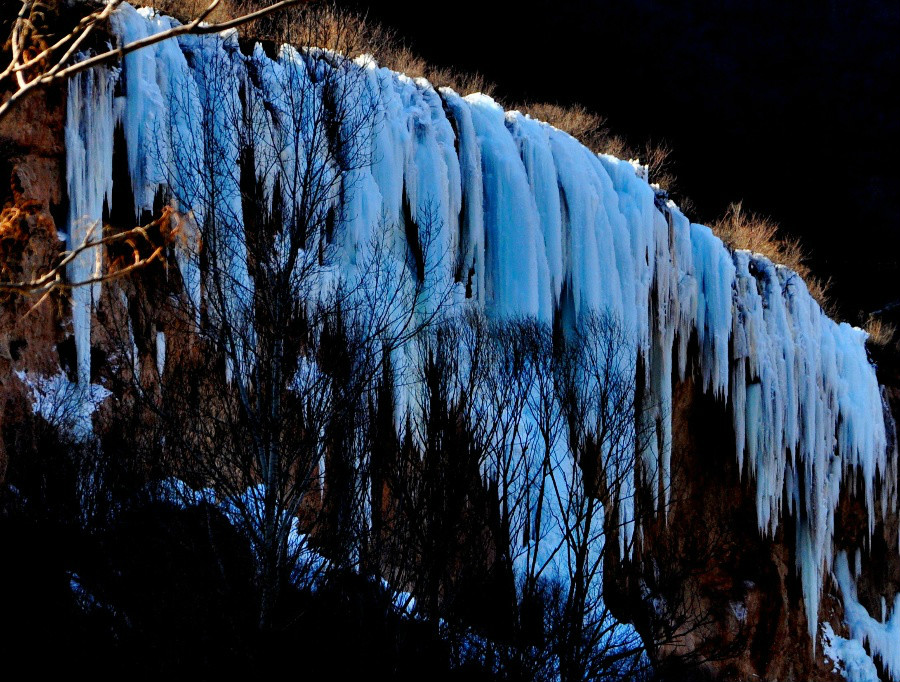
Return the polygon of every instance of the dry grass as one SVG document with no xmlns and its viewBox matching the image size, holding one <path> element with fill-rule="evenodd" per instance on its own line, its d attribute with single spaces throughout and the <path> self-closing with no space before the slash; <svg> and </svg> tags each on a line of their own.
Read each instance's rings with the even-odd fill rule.
<svg viewBox="0 0 900 682">
<path fill-rule="evenodd" d="M 728 245 L 734 249 L 742 249 L 765 255 L 772 261 L 782 263 L 796 270 L 803 267 L 802 260 L 802 251 L 797 244 L 787 244 L 779 239 L 779 229 L 777 224 L 770 219 L 757 214 L 745 212 L 740 202 L 730 205 L 725 215 L 712 225 L 717 235 Z"/>
<path fill-rule="evenodd" d="M 616 148 L 620 147 L 619 138 L 612 136 L 606 126 L 606 119 L 598 114 L 590 111 L 580 105 L 567 107 L 549 103 L 531 103 L 518 107 L 522 112 L 552 125 L 587 143 L 605 148 L 613 147 L 613 140 L 617 141 Z"/>
<path fill-rule="evenodd" d="M 895 349 L 900 349 L 900 338 L 897 327 L 889 323 L 874 315 L 870 315 L 865 323 L 863 327 L 869 335 L 868 343 L 882 350 Z"/>
<path fill-rule="evenodd" d="M 675 179 L 671 172 L 671 150 L 666 144 L 656 145 L 648 142 L 639 147 L 633 147 L 621 136 L 611 132 L 604 117 L 578 104 L 567 106 L 549 103 L 529 103 L 515 107 L 534 118 L 545 122 L 570 134 L 596 153 L 613 155 L 619 158 L 638 161 L 648 166 L 650 181 L 671 192 L 675 187 Z"/>
<path fill-rule="evenodd" d="M 803 278 L 811 294 L 828 313 L 833 315 L 834 309 L 828 294 L 830 283 L 814 276 L 807 263 L 808 256 L 800 241 L 783 235 L 777 223 L 766 217 L 744 211 L 741 202 L 730 204 L 724 216 L 711 225 L 712 229 L 730 248 L 746 250 L 764 255 L 772 262 L 786 266 Z"/>
<path fill-rule="evenodd" d="M 302 37 L 308 43 L 324 46 L 341 45 L 340 52 L 352 57 L 368 54 L 373 56 L 380 65 L 413 78 L 426 78 L 435 88 L 449 87 L 462 95 L 478 92 L 490 94 L 495 90 L 495 86 L 478 73 L 466 73 L 454 69 L 433 66 L 411 49 L 395 31 L 391 30 L 361 14 L 352 12 L 330 3 L 321 3 L 307 6 L 299 10 L 300 20 L 307 29 Z M 274 39 L 296 43 L 297 36 L 292 36 L 285 31 Z M 284 16 L 272 20 L 283 21 Z"/>
</svg>

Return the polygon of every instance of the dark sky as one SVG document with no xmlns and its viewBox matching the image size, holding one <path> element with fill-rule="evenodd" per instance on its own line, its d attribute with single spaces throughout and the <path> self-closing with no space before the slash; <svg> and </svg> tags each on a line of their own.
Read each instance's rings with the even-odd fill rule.
<svg viewBox="0 0 900 682">
<path fill-rule="evenodd" d="M 772 216 L 812 248 L 816 272 L 832 277 L 845 314 L 855 322 L 855 309 L 873 310 L 900 298 L 900 211 L 898 207 L 898 123 L 900 4 L 895 0 L 827 1 L 683 0 L 559 0 L 525 3 L 460 0 L 450 3 L 350 1 L 400 31 L 428 61 L 483 73 L 497 84 L 504 99 L 579 102 L 605 115 L 611 128 L 634 142 L 666 140 L 674 149 L 679 186 L 696 204 L 695 220 L 708 221 L 721 214 L 730 201 L 743 200 L 746 208 Z"/>
</svg>

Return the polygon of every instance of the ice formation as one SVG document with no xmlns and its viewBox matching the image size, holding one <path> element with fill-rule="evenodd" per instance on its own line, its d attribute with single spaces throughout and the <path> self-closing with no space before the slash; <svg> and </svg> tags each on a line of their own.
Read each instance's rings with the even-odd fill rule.
<svg viewBox="0 0 900 682">
<path fill-rule="evenodd" d="M 492 316 L 576 319 L 591 310 L 612 314 L 627 332 L 631 351 L 647 370 L 649 421 L 659 433 L 641 458 L 667 491 L 671 453 L 672 380 L 686 374 L 688 342 L 696 336 L 702 387 L 731 406 L 740 470 L 754 482 L 760 533 L 773 534 L 786 513 L 796 518 L 798 564 L 811 633 L 815 637 L 822 580 L 832 565 L 834 516 L 841 486 L 854 480 L 865 493 L 871 532 L 877 502 L 896 504 L 896 475 L 890 465 L 881 393 L 859 329 L 828 319 L 796 273 L 749 252 L 730 252 L 709 228 L 691 223 L 673 203 L 647 183 L 642 166 L 590 151 L 567 134 L 517 112 L 506 112 L 485 94 L 464 96 L 377 66 L 369 57 L 350 63 L 326 51 L 283 48 L 273 58 L 259 47 L 246 54 L 233 34 L 186 36 L 129 54 L 120 68 L 83 73 L 70 86 L 67 129 L 70 245 L 76 245 L 112 199 L 113 130 L 122 126 L 137 213 L 152 209 L 157 190 L 164 189 L 194 227 L 208 225 L 228 277 L 251 293 L 253 284 L 247 269 L 237 159 L 248 139 L 261 136 L 255 163 L 270 199 L 281 191 L 282 211 L 301 210 L 289 178 L 317 162 L 327 187 L 315 211 L 337 210 L 342 255 L 336 272 L 322 272 L 323 288 L 356 275 L 379 225 L 392 226 L 390 247 L 405 254 L 397 267 L 405 267 L 427 223 L 429 246 L 443 264 L 417 274 L 450 287 L 449 306 L 461 307 L 469 298 Z M 341 96 L 372 116 L 356 122 L 350 115 L 332 135 L 353 135 L 367 160 L 343 173 L 321 161 L 320 147 L 329 143 L 315 132 L 317 115 L 328 104 L 319 82 L 324 69 L 350 69 L 356 76 Z M 125 5 L 114 14 L 113 30 L 117 40 L 132 40 L 169 27 L 173 20 Z M 89 382 L 91 289 L 77 289 L 72 302 L 80 381 Z M 629 495 L 623 495 L 618 513 L 623 525 L 622 552 L 628 552 L 637 531 Z M 178 256 L 190 300 L 200 303 L 200 276 L 190 258 Z M 84 256 L 70 265 L 70 277 L 81 280 L 98 266 Z M 164 363 L 164 338 L 160 334 L 157 360 Z"/>
<path fill-rule="evenodd" d="M 42 416 L 47 422 L 80 439 L 89 438 L 93 432 L 92 416 L 112 393 L 99 384 L 73 384 L 62 370 L 57 374 L 49 377 L 29 375 L 17 370 L 16 375 L 28 389 L 31 396 L 33 412 Z"/>
<path fill-rule="evenodd" d="M 861 643 L 856 639 L 846 639 L 839 636 L 834 633 L 830 623 L 823 623 L 823 631 L 824 655 L 834 664 L 833 671 L 840 674 L 849 682 L 872 682 L 878 679 L 877 668 Z"/>
<path fill-rule="evenodd" d="M 877 657 L 893 680 L 900 678 L 900 594 L 896 595 L 893 604 L 889 607 L 882 596 L 881 620 L 872 617 L 864 606 L 858 602 L 856 579 L 859 572 L 859 555 L 855 563 L 856 571 L 852 573 L 846 552 L 840 551 L 834 561 L 834 572 L 844 606 L 844 619 L 848 627 L 853 641 L 867 645 L 873 658 Z M 865 679 L 876 679 L 872 677 Z"/>
</svg>

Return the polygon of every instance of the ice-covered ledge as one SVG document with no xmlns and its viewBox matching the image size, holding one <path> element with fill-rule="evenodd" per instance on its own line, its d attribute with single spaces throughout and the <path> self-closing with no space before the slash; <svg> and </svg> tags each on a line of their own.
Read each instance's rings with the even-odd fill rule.
<svg viewBox="0 0 900 682">
<path fill-rule="evenodd" d="M 739 465 L 755 484 L 759 532 L 772 534 L 787 513 L 796 519 L 798 564 L 812 639 L 816 639 L 819 600 L 825 575 L 832 570 L 834 517 L 841 488 L 859 481 L 865 493 L 871 533 L 876 505 L 896 506 L 896 470 L 888 448 L 881 393 L 859 329 L 828 319 L 796 273 L 747 252 L 730 252 L 708 227 L 692 224 L 672 202 L 659 204 L 654 190 L 632 163 L 593 153 L 567 134 L 516 112 L 507 112 L 481 93 L 465 97 L 382 68 L 366 58 L 354 62 L 356 101 L 374 112 L 363 124 L 369 162 L 348 172 L 329 204 L 338 211 L 342 257 L 336 274 L 353 278 L 356 256 L 381 224 L 394 225 L 397 243 L 405 242 L 404 214 L 433 217 L 435 248 L 449 255 L 448 265 L 428 273 L 452 288 L 451 307 L 459 308 L 470 298 L 493 316 L 576 317 L 586 310 L 607 311 L 620 320 L 647 373 L 649 420 L 657 431 L 650 448 L 634 455 L 667 483 L 671 452 L 672 378 L 686 372 L 688 341 L 696 334 L 703 388 L 731 404 Z M 311 111 L 323 104 L 320 89 L 309 73 L 335 67 L 320 52 L 285 48 L 272 60 L 260 48 L 245 56 L 233 35 L 185 37 L 129 54 L 121 68 L 81 74 L 70 85 L 66 134 L 70 245 L 76 245 L 112 199 L 113 134 L 117 124 L 123 127 L 136 212 L 151 210 L 158 188 L 164 188 L 183 212 L 192 211 L 197 225 L 203 226 L 205 174 L 196 171 L 209 139 L 238 149 L 249 125 L 279 133 L 267 142 L 280 152 L 278 164 L 259 154 L 257 172 L 273 197 L 277 174 L 316 160 L 313 145 L 306 160 L 288 154 L 295 141 L 308 139 L 310 117 L 294 115 L 289 89 L 303 89 Z M 243 260 L 242 218 L 235 154 L 217 162 L 214 173 L 224 198 L 217 219 L 231 225 L 230 268 L 252 288 Z M 91 306 L 97 292 L 82 287 L 72 295 L 80 380 L 89 382 Z M 125 5 L 114 15 L 113 34 L 126 41 L 167 28 L 173 20 Z M 629 494 L 620 508 L 622 552 L 629 551 L 636 529 Z M 178 259 L 193 300 L 202 296 L 194 260 Z M 81 279 L 100 264 L 84 256 L 71 264 L 71 277 Z M 250 99 L 263 104 L 250 112 L 242 109 Z M 242 87 L 254 97 L 238 98 Z"/>
</svg>

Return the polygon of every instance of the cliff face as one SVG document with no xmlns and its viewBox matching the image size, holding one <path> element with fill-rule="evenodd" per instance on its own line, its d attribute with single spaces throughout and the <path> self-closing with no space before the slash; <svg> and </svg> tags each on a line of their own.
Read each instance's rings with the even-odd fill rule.
<svg viewBox="0 0 900 682">
<path fill-rule="evenodd" d="M 729 680 L 819 680 L 864 679 L 891 679 L 889 658 L 874 658 L 874 667 L 851 667 L 833 645 L 833 635 L 850 640 L 854 632 L 847 626 L 842 589 L 833 575 L 827 576 L 819 609 L 817 639 L 812 642 L 796 567 L 796 527 L 786 522 L 772 537 L 761 537 L 755 524 L 754 481 L 738 470 L 734 456 L 730 406 L 705 395 L 691 379 L 678 384 L 673 405 L 673 501 L 668 518 L 648 518 L 642 545 L 630 561 L 607 553 L 607 601 L 621 619 L 634 623 L 647 642 L 661 640 L 659 632 L 677 632 L 673 642 L 651 652 L 673 679 L 706 678 Z M 835 550 L 852 554 L 860 547 L 870 548 L 857 555 L 856 596 L 869 615 L 886 623 L 884 605 L 893 603 L 900 588 L 900 557 L 896 545 L 899 515 L 896 505 L 878 508 L 871 535 L 867 532 L 866 507 L 859 489 L 843 489 L 835 520 Z M 892 351 L 877 356 L 880 379 L 885 382 L 886 407 L 896 422 L 900 407 L 896 356 Z"/>
<path fill-rule="evenodd" d="M 65 213 L 65 93 L 55 89 L 43 94 L 26 98 L 14 114 L 0 121 L 0 139 L 3 143 L 1 168 L 5 202 L 0 223 L 0 252 L 2 279 L 6 281 L 29 281 L 47 272 L 56 262 L 65 244 L 58 238 L 55 220 Z M 60 370 L 69 316 L 65 292 L 56 292 L 40 305 L 32 308 L 37 299 L 3 292 L 0 313 L 0 428 L 5 436 L 0 442 L 0 478 L 6 467 L 6 448 L 15 440 L 16 426 L 28 415 L 30 399 L 29 393 L 16 372 L 26 369 L 41 375 L 52 376 Z"/>
<path fill-rule="evenodd" d="M 260 301 L 236 295 L 215 301 L 217 255 L 234 291 L 253 292 L 265 273 L 256 250 L 266 223 L 245 206 L 251 185 L 269 214 L 296 221 L 300 193 L 287 179 L 332 154 L 335 141 L 355 137 L 367 145 L 354 164 L 339 153 L 319 167 L 328 189 L 311 221 L 324 227 L 303 248 L 314 261 L 329 242 L 337 247 L 337 264 L 318 270 L 317 296 L 341 279 L 365 284 L 367 246 L 384 227 L 395 250 L 391 273 L 413 272 L 420 288 L 444 294 L 423 299 L 416 315 L 452 315 L 474 305 L 495 318 L 528 317 L 574 329 L 589 311 L 605 311 L 623 324 L 622 348 L 638 362 L 620 368 L 643 404 L 647 444 L 629 447 L 628 472 L 606 510 L 604 598 L 621 622 L 633 623 L 655 660 L 676 679 L 688 669 L 724 679 L 839 680 L 836 669 L 872 672 L 858 655 L 865 637 L 885 679 L 896 673 L 890 628 L 900 577 L 896 489 L 897 452 L 861 332 L 826 318 L 794 274 L 748 253 L 729 253 L 707 228 L 691 223 L 644 180 L 641 166 L 592 154 L 566 135 L 478 96 L 463 98 L 362 62 L 345 64 L 326 55 L 285 50 L 276 59 L 229 36 L 171 43 L 129 55 L 122 70 L 79 76 L 67 94 L 29 100 L 0 129 L 9 144 L 6 168 L 12 184 L 2 235 L 4 277 L 26 279 L 52 263 L 64 247 L 57 230 L 75 247 L 95 220 L 122 228 L 171 204 L 183 218 L 180 243 L 169 247 L 169 270 L 154 269 L 122 281 L 55 294 L 32 310 L 29 299 L 7 297 L 0 320 L 0 397 L 3 401 L 0 481 L 9 450 L 24 451 L 17 434 L 38 406 L 47 379 L 85 393 L 76 428 L 103 434 L 103 416 L 127 398 L 115 375 L 155 375 L 161 391 L 189 367 L 210 370 L 219 340 L 201 340 L 190 328 L 221 316 L 257 319 Z M 335 92 L 322 89 L 335 62 L 348 72 L 342 103 L 371 113 L 375 121 L 333 117 Z M 113 34 L 131 39 L 169 25 L 167 20 L 124 7 Z M 552 448 L 555 482 L 580 469 L 561 438 Z M 109 263 L 80 258 L 67 271 L 74 280 L 102 271 Z M 399 375 L 395 420 L 409 414 L 414 398 Z M 412 340 L 388 354 L 397 367 L 416 364 Z M 160 302 L 172 294 L 191 304 L 180 316 L 166 313 Z M 314 132 L 330 138 L 307 148 L 305 161 L 296 154 L 297 140 L 315 140 Z M 429 268 L 428 245 L 451 258 Z M 108 331 L 115 320 L 125 341 L 113 345 Z M 529 551 L 554 555 L 536 539 Z M 897 415 L 899 390 L 886 392 Z M 545 519 L 562 512 L 547 502 Z M 224 374 L 242 371 L 233 358 Z M 595 468 L 610 480 L 602 457 Z M 302 93 L 299 110 L 286 105 Z"/>
<path fill-rule="evenodd" d="M 651 652 L 671 679 L 772 680 L 829 680 L 852 679 L 823 634 L 826 623 L 839 637 L 851 638 L 844 619 L 842 590 L 830 575 L 826 580 L 819 608 L 817 639 L 813 648 L 796 567 L 796 528 L 785 522 L 772 537 L 761 537 L 755 523 L 754 482 L 738 471 L 732 445 L 733 437 L 727 406 L 702 393 L 691 379 L 677 386 L 674 404 L 673 500 L 668 517 L 648 519 L 642 545 L 630 561 L 607 554 L 606 599 L 621 620 L 632 621 L 647 641 L 661 641 L 660 633 L 676 633 L 671 642 Z M 861 601 L 872 614 L 880 613 L 882 596 L 890 604 L 898 590 L 897 508 L 878 513 L 873 536 L 867 540 L 865 503 L 848 491 L 844 492 L 836 515 L 836 549 L 846 551 L 870 543 L 871 549 L 856 582 Z M 880 661 L 881 679 L 890 679 Z"/>
</svg>

